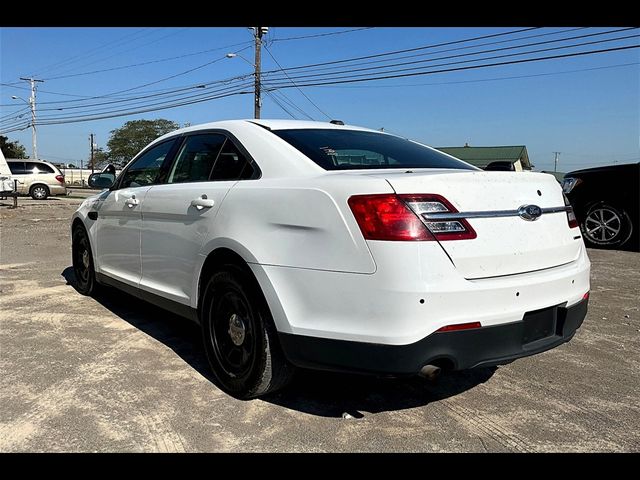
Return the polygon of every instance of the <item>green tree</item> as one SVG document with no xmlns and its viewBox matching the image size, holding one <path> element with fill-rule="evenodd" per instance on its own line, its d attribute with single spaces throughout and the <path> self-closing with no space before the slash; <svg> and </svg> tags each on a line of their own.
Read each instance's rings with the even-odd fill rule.
<svg viewBox="0 0 640 480">
<path fill-rule="evenodd" d="M 30 157 L 26 153 L 25 147 L 17 141 L 10 142 L 8 137 L 0 135 L 0 147 L 6 158 L 25 159 Z"/>
<path fill-rule="evenodd" d="M 110 132 L 110 138 L 107 143 L 109 160 L 117 166 L 123 166 L 148 144 L 156 138 L 179 128 L 178 124 L 172 121 L 164 119 L 157 119 L 155 120 L 136 120 L 127 122 L 121 127 Z"/>
</svg>

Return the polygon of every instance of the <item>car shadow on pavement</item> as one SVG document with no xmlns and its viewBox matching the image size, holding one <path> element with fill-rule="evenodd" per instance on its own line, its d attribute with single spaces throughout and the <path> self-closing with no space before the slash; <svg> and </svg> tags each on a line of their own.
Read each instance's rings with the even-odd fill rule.
<svg viewBox="0 0 640 480">
<path fill-rule="evenodd" d="M 346 417 L 361 418 L 366 413 L 378 413 L 419 407 L 460 394 L 488 380 L 496 370 L 496 366 L 459 372 L 448 372 L 440 376 L 434 383 L 419 377 L 401 378 L 387 378 L 306 370 L 299 370 L 290 385 L 282 391 L 263 397 L 262 401 L 308 414 L 325 417 Z M 149 303 L 112 288 L 104 287 L 92 298 L 126 322 L 169 347 L 188 364 L 213 384 L 218 384 L 210 371 L 202 343 L 200 329 L 196 324 Z M 61 274 L 70 286 L 75 287 L 75 276 L 72 267 L 67 267 Z"/>
<path fill-rule="evenodd" d="M 292 383 L 285 390 L 263 397 L 264 401 L 309 414 L 326 417 L 347 417 L 360 418 L 364 415 L 419 407 L 460 394 L 488 380 L 496 372 L 496 367 L 464 371 L 443 373 L 434 383 L 417 376 L 404 378 L 379 378 L 371 376 L 344 374 L 306 370 L 298 372 Z"/>
</svg>

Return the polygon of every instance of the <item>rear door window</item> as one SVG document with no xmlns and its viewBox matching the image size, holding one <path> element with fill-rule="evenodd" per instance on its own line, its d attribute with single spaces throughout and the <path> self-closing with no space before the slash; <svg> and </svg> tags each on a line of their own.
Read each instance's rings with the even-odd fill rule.
<svg viewBox="0 0 640 480">
<path fill-rule="evenodd" d="M 40 164 L 33 162 L 26 162 L 25 165 L 26 165 L 25 169 L 27 174 L 38 174 L 39 170 L 39 168 L 38 168 Z"/>
<path fill-rule="evenodd" d="M 54 173 L 54 170 L 48 165 L 43 163 L 31 162 L 27 162 L 27 170 L 34 173 L 39 174 L 47 174 Z"/>
<path fill-rule="evenodd" d="M 217 158 L 225 142 L 226 138 L 225 135 L 212 133 L 188 136 L 184 142 L 171 171 L 168 178 L 168 183 L 177 183 L 209 181 Z"/>
</svg>

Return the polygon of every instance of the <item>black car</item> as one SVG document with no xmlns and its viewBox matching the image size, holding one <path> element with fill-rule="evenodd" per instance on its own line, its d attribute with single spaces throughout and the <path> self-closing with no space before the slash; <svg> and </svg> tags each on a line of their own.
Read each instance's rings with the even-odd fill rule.
<svg viewBox="0 0 640 480">
<path fill-rule="evenodd" d="M 585 242 L 589 246 L 595 246 L 611 248 L 630 247 L 637 249 L 638 242 L 640 191 L 639 187 L 640 171 L 640 162 L 635 164 L 617 165 L 579 170 L 565 174 L 562 184 L 563 189 L 573 207 L 582 230 Z"/>
</svg>

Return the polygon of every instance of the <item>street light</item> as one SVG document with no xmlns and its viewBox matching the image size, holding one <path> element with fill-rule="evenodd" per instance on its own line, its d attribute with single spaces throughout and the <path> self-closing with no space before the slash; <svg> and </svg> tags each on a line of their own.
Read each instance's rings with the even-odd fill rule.
<svg viewBox="0 0 640 480">
<path fill-rule="evenodd" d="M 250 65 L 251 65 L 251 67 L 255 68 L 255 64 L 246 59 L 245 57 L 237 53 L 228 53 L 227 52 L 226 57 L 231 59 L 236 57 L 240 58 Z"/>
</svg>

